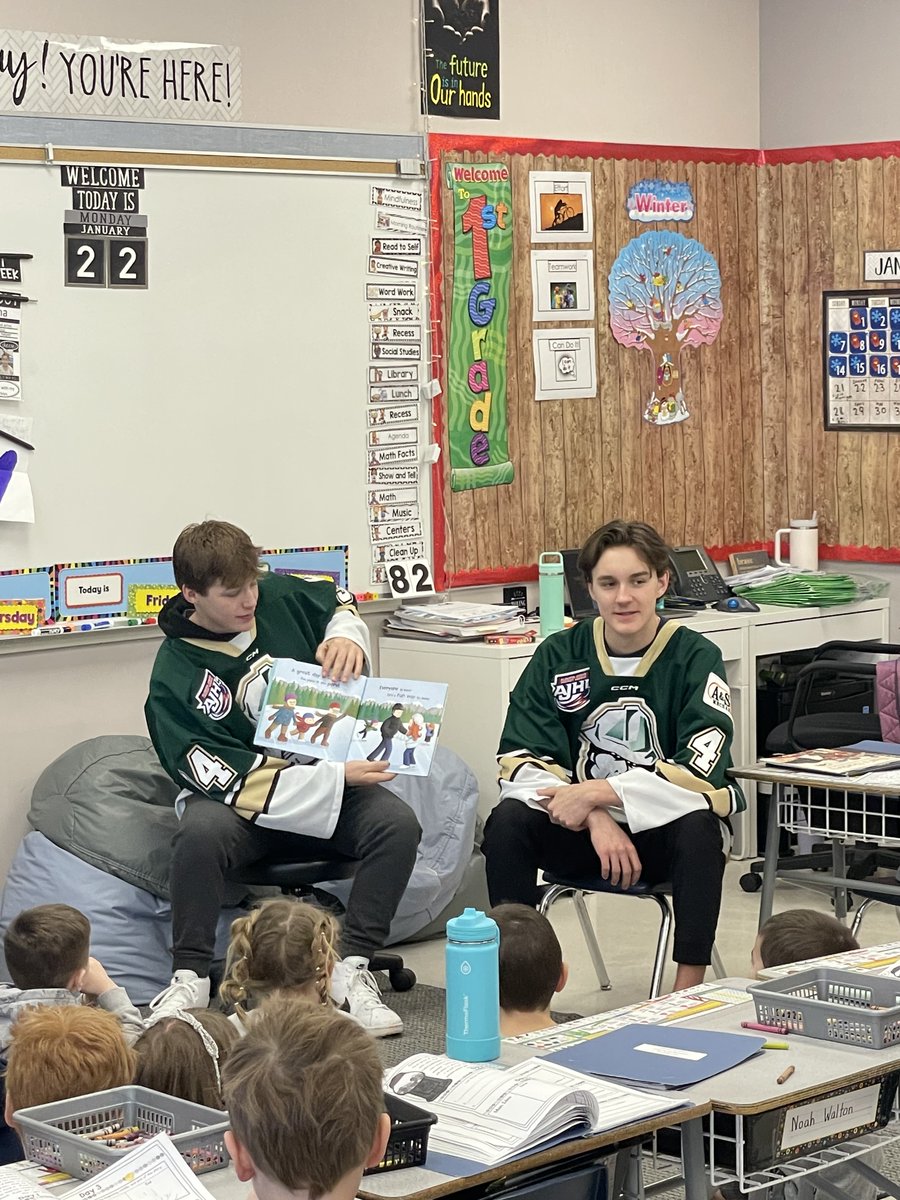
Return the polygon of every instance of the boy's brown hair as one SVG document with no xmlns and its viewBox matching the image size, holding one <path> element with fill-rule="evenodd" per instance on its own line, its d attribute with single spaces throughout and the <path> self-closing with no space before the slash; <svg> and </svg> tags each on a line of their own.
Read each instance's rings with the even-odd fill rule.
<svg viewBox="0 0 900 1200">
<path fill-rule="evenodd" d="M 220 998 L 227 1004 L 233 1004 L 240 1019 L 245 1020 L 247 1010 L 281 989 L 310 989 L 322 1004 L 329 1004 L 329 974 L 335 959 L 339 925 L 331 914 L 310 904 L 290 898 L 273 898 L 260 904 L 246 916 L 238 918 L 232 923 L 224 977 L 219 990 Z"/>
<path fill-rule="evenodd" d="M 239 1032 L 223 1013 L 208 1009 L 187 1009 L 177 1016 L 162 1019 L 145 1030 L 134 1045 L 138 1060 L 133 1082 L 162 1093 L 219 1109 L 225 1108 L 220 1081 L 221 1070 L 230 1052 L 241 1036 Z M 195 1021 L 210 1038 L 209 1044 L 196 1027 Z"/>
<path fill-rule="evenodd" d="M 860 948 L 859 944 L 848 928 L 832 916 L 808 909 L 792 909 L 772 916 L 764 924 L 759 932 L 758 955 L 764 967 L 774 967 Z"/>
<path fill-rule="evenodd" d="M 231 523 L 215 520 L 188 525 L 177 538 L 172 557 L 175 580 L 180 589 L 184 586 L 205 595 L 211 586 L 218 584 L 227 588 L 239 588 L 259 577 L 261 548 L 254 545 L 247 533 Z"/>
<path fill-rule="evenodd" d="M 4 939 L 4 953 L 11 981 L 20 989 L 27 990 L 38 988 L 64 988 L 76 972 L 87 966 L 90 949 L 90 922 L 80 911 L 68 905 L 55 903 L 35 907 L 19 913 L 8 926 Z"/>
<path fill-rule="evenodd" d="M 121 1025 L 114 1015 L 101 1009 L 79 1005 L 43 1006 L 25 1010 L 13 1025 L 6 1077 L 7 1094 L 14 1109 L 27 1108 L 132 1083 L 135 1067 L 135 1054 L 126 1044 Z"/>
<path fill-rule="evenodd" d="M 671 569 L 666 542 L 652 526 L 643 522 L 628 522 L 616 519 L 607 523 L 593 532 L 582 547 L 578 557 L 578 566 L 587 584 L 591 583 L 594 570 L 599 559 L 608 548 L 620 546 L 631 547 L 645 563 L 659 577 Z"/>
<path fill-rule="evenodd" d="M 384 1105 L 381 1062 L 373 1040 L 361 1027 L 335 1011 L 294 998 L 274 998 L 261 1008 L 230 1055 L 223 1072 L 224 1094 L 234 1134 L 261 1173 L 289 1190 L 308 1190 L 310 1200 L 315 1200 L 331 1191 L 348 1172 L 362 1167 L 371 1151 Z"/>
<path fill-rule="evenodd" d="M 543 1012 L 547 1010 L 560 981 L 563 960 L 560 944 L 549 920 L 535 909 L 523 904 L 501 904 L 491 909 L 487 915 L 497 923 L 500 932 L 499 967 L 500 1006 L 507 1012 Z"/>
</svg>

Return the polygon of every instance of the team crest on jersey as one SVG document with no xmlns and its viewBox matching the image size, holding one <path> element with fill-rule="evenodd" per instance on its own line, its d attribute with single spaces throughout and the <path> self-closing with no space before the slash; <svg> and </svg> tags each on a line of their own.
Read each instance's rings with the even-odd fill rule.
<svg viewBox="0 0 900 1200">
<path fill-rule="evenodd" d="M 217 721 L 224 719 L 230 711 L 232 706 L 232 694 L 222 679 L 207 669 L 205 673 L 199 689 L 195 697 L 198 709 L 211 719 Z"/>
<path fill-rule="evenodd" d="M 590 672 L 588 667 L 575 670 L 557 673 L 553 678 L 551 688 L 558 708 L 565 712 L 575 712 L 586 706 L 589 702 L 590 696 Z"/>
<path fill-rule="evenodd" d="M 650 767 L 663 756 L 660 747 L 655 714 L 641 697 L 628 697 L 601 705 L 586 717 L 579 736 L 580 744 L 576 774 L 579 779 L 607 778 L 635 767 Z"/>
<path fill-rule="evenodd" d="M 728 684 L 712 671 L 708 678 L 703 694 L 703 700 L 707 705 L 729 717 L 732 715 L 732 705 L 730 691 Z"/>
</svg>

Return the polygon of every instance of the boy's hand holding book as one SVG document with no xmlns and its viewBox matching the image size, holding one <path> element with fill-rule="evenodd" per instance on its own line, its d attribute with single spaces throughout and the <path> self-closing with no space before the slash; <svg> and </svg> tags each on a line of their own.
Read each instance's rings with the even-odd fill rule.
<svg viewBox="0 0 900 1200">
<path fill-rule="evenodd" d="M 357 787 L 386 783 L 396 778 L 396 773 L 389 770 L 389 765 L 388 761 L 376 762 L 371 762 L 367 760 L 349 761 L 345 763 L 344 770 L 345 781 L 347 785 Z"/>
</svg>

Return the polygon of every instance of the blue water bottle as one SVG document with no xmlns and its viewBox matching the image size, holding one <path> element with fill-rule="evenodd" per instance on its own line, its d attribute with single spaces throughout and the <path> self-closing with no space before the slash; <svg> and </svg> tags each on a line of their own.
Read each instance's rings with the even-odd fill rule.
<svg viewBox="0 0 900 1200">
<path fill-rule="evenodd" d="M 544 552 L 539 555 L 539 589 L 540 635 L 543 638 L 564 628 L 564 579 L 562 554 L 558 552 Z"/>
<path fill-rule="evenodd" d="M 496 922 L 480 911 L 469 907 L 459 916 L 448 921 L 446 952 L 446 1052 L 449 1057 L 467 1062 L 483 1062 L 496 1059 L 500 1052 L 499 1013 L 499 931 Z"/>
</svg>

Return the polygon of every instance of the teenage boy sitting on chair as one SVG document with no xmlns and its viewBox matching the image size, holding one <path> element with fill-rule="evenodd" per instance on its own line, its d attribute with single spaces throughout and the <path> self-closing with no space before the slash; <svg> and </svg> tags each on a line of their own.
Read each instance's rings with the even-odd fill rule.
<svg viewBox="0 0 900 1200">
<path fill-rule="evenodd" d="M 238 1179 L 253 1182 L 255 1200 L 354 1200 L 365 1168 L 381 1161 L 392 1124 L 385 1110 L 380 1059 L 371 1038 L 336 1013 L 291 997 L 267 1002 L 223 1067 L 223 1090 L 232 1128 L 224 1134 Z"/>
<path fill-rule="evenodd" d="M 382 1003 L 376 982 L 368 970 L 369 957 L 382 946 L 414 864 L 421 829 L 410 807 L 380 785 L 394 778 L 383 761 L 309 762 L 286 750 L 282 758 L 254 747 L 255 725 L 273 659 L 282 657 L 320 664 L 324 676 L 342 680 L 359 675 L 370 656 L 368 632 L 356 610 L 354 596 L 331 583 L 260 572 L 260 550 L 243 530 L 220 520 L 187 526 L 175 543 L 172 566 L 180 592 L 163 606 L 159 624 L 166 637 L 155 660 L 145 712 L 151 739 L 165 769 L 183 789 L 176 802 L 181 823 L 174 837 L 170 881 L 173 927 L 173 981 L 153 1004 L 157 1018 L 172 1009 L 206 1006 L 217 919 L 223 900 L 226 872 L 271 855 L 287 861 L 345 855 L 359 860 L 343 923 L 342 958 L 333 975 L 333 998 L 377 1037 L 402 1032 L 401 1019 Z"/>
<path fill-rule="evenodd" d="M 568 976 L 568 964 L 563 961 L 561 946 L 548 919 L 533 908 L 520 904 L 501 904 L 491 909 L 488 914 L 498 925 L 500 938 L 499 955 L 500 1031 L 502 1037 L 511 1037 L 543 1029 L 554 1024 L 549 1008 L 553 997 L 564 989 Z"/>
<path fill-rule="evenodd" d="M 676 990 L 700 983 L 710 960 L 719 911 L 730 814 L 746 807 L 742 793 L 727 777 L 733 731 L 730 694 L 719 649 L 681 622 L 662 622 L 655 607 L 670 582 L 666 544 L 654 528 L 642 523 L 616 520 L 593 533 L 580 552 L 579 566 L 600 616 L 548 637 L 538 648 L 512 694 L 499 750 L 501 800 L 486 823 L 484 846 L 491 903 L 538 903 L 537 870 L 541 868 L 574 880 L 601 877 L 625 889 L 642 879 L 649 883 L 672 882 L 675 919 Z"/>
</svg>

